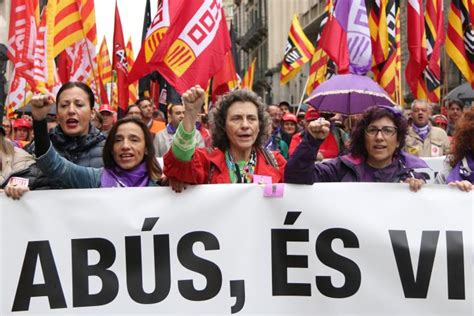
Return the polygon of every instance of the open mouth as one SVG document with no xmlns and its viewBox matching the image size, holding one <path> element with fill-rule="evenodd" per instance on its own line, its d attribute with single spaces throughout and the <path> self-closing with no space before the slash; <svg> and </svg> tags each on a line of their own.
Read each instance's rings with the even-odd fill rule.
<svg viewBox="0 0 474 316">
<path fill-rule="evenodd" d="M 73 118 L 66 120 L 66 127 L 71 129 L 75 128 L 79 125 L 79 121 L 75 119 L 71 119 Z"/>
<path fill-rule="evenodd" d="M 134 157 L 134 155 L 133 154 L 125 153 L 124 154 L 120 154 L 119 156 L 121 160 L 125 162 L 127 161 L 131 161 Z"/>
<path fill-rule="evenodd" d="M 244 141 L 246 141 L 251 140 L 252 136 L 252 134 L 241 134 L 243 135 L 238 135 L 238 138 Z"/>
</svg>

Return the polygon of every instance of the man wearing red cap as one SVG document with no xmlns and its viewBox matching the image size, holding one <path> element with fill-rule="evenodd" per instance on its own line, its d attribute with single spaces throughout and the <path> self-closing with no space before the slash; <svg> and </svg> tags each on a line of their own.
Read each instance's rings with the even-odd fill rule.
<svg viewBox="0 0 474 316">
<path fill-rule="evenodd" d="M 109 104 L 102 104 L 99 109 L 99 113 L 102 115 L 103 121 L 101 131 L 106 134 L 110 131 L 113 126 L 115 122 L 115 116 L 116 112 L 111 108 Z"/>
</svg>

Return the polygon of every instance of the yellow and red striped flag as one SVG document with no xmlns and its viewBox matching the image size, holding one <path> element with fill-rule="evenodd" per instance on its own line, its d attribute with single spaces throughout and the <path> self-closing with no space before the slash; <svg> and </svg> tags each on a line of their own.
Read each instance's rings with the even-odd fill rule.
<svg viewBox="0 0 474 316">
<path fill-rule="evenodd" d="M 254 78 L 254 74 L 256 65 L 256 58 L 254 58 L 252 62 L 249 66 L 243 78 L 241 83 L 241 87 L 242 89 L 246 88 L 252 90 L 253 82 Z"/>
<path fill-rule="evenodd" d="M 471 26 L 474 21 L 471 17 L 474 13 L 474 5 L 471 0 L 452 0 L 448 17 L 448 25 L 446 43 L 446 51 L 449 56 L 462 74 L 474 89 L 474 55 L 473 51 L 474 45 L 474 31 Z"/>
<path fill-rule="evenodd" d="M 280 76 L 280 84 L 285 84 L 293 78 L 301 69 L 302 65 L 309 61 L 314 53 L 314 47 L 304 33 L 298 19 L 296 13 L 293 17 L 285 49 Z"/>
<path fill-rule="evenodd" d="M 325 11 L 322 16 L 318 18 L 319 22 L 318 32 L 315 45 L 316 47 L 315 51 L 312 57 L 310 66 L 309 77 L 306 88 L 306 94 L 310 95 L 314 89 L 327 79 L 327 75 L 331 76 L 330 71 L 331 67 L 328 67 L 329 64 L 333 63 L 329 57 L 326 53 L 322 48 L 321 37 L 322 31 L 328 20 L 329 14 L 333 6 L 332 0 L 328 0 L 326 6 Z"/>
<path fill-rule="evenodd" d="M 126 54 L 128 65 L 128 71 L 130 71 L 133 66 L 134 62 L 134 54 L 132 44 L 131 37 L 129 37 L 126 47 Z M 129 104 L 133 104 L 137 102 L 138 96 L 138 82 L 136 81 L 133 83 L 129 84 Z"/>
<path fill-rule="evenodd" d="M 98 59 L 98 71 L 102 81 L 104 85 L 111 83 L 112 79 L 112 66 L 109 53 L 105 36 L 104 36 L 99 50 Z"/>
<path fill-rule="evenodd" d="M 85 37 L 88 38 L 95 46 L 97 43 L 94 0 L 52 0 L 48 2 L 47 9 L 54 17 L 54 25 L 48 25 L 48 28 L 53 28 L 54 30 L 53 48 L 54 56 L 55 57 L 65 49 Z"/>
<path fill-rule="evenodd" d="M 399 74 L 400 66 L 397 62 L 397 49 L 400 43 L 400 37 L 398 25 L 400 17 L 400 7 L 399 0 L 371 0 L 371 11 L 369 17 L 369 25 L 372 43 L 373 59 L 372 69 L 375 79 L 385 90 L 391 96 L 393 100 L 396 100 L 396 93 L 400 84 L 400 78 Z"/>
</svg>

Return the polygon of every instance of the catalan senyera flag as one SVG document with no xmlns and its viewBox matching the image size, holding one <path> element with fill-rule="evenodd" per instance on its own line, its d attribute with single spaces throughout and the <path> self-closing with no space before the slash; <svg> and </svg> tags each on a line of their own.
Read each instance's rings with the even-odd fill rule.
<svg viewBox="0 0 474 316">
<path fill-rule="evenodd" d="M 242 89 L 246 88 L 247 89 L 252 90 L 254 78 L 255 69 L 256 65 L 256 59 L 255 57 L 249 66 L 243 78 L 241 83 L 241 87 Z"/>
<path fill-rule="evenodd" d="M 114 42 L 113 53 L 112 68 L 116 73 L 117 79 L 116 83 L 117 95 L 117 110 L 124 112 L 128 105 L 129 96 L 128 83 L 128 62 L 126 54 L 125 45 L 121 21 L 118 9 L 117 3 L 116 1 L 115 11 L 114 34 Z M 119 111 L 119 117 L 121 113 Z"/>
<path fill-rule="evenodd" d="M 310 95 L 314 89 L 327 79 L 328 72 L 328 64 L 332 62 L 329 57 L 322 48 L 321 41 L 321 35 L 325 25 L 328 21 L 329 13 L 331 10 L 333 5 L 332 0 L 328 0 L 325 11 L 316 23 L 318 23 L 318 32 L 315 44 L 315 51 L 312 57 L 310 66 L 308 82 L 306 88 L 306 94 Z"/>
<path fill-rule="evenodd" d="M 65 49 L 85 37 L 89 39 L 95 46 L 97 43 L 94 0 L 52 0 L 48 2 L 47 10 L 54 15 L 54 33 L 53 46 L 54 58 Z M 52 27 L 49 24 L 48 28 Z"/>
<path fill-rule="evenodd" d="M 424 70 L 427 65 L 427 54 L 426 45 L 425 24 L 423 10 L 423 0 L 412 0 L 408 2 L 407 11 L 407 26 L 410 31 L 408 34 L 408 48 L 410 55 L 409 61 L 408 61 L 405 73 L 406 80 L 409 87 L 415 98 L 423 98 L 423 92 L 427 89 L 423 87 L 424 83 L 420 79 Z"/>
<path fill-rule="evenodd" d="M 471 25 L 474 21 L 473 17 L 474 11 L 472 0 L 452 0 L 448 17 L 448 23 L 446 43 L 445 45 L 447 53 L 464 77 L 471 85 L 474 89 L 474 31 Z"/>
<path fill-rule="evenodd" d="M 207 0 L 181 1 L 169 1 L 168 5 L 180 6 L 179 10 L 175 11 L 174 18 L 170 23 L 173 27 L 168 29 L 157 48 L 150 62 L 174 89 L 180 94 L 195 85 L 205 86 L 210 78 L 219 71 L 222 66 L 226 54 L 231 48 L 231 43 L 223 7 L 222 0 L 205 1 Z"/>
<path fill-rule="evenodd" d="M 98 57 L 98 71 L 103 84 L 107 84 L 111 83 L 112 79 L 112 66 L 105 36 L 104 36 L 100 46 Z"/>
<path fill-rule="evenodd" d="M 134 82 L 157 69 L 151 64 L 151 60 L 168 29 L 172 20 L 174 20 L 176 14 L 181 8 L 184 2 L 182 0 L 176 1 L 163 0 L 158 2 L 158 10 L 147 32 L 138 55 L 128 77 L 129 82 Z"/>
<path fill-rule="evenodd" d="M 126 54 L 128 65 L 128 70 L 130 71 L 133 66 L 134 62 L 134 54 L 133 50 L 131 37 L 129 37 L 126 47 Z M 137 102 L 138 96 L 138 82 L 134 82 L 129 84 L 129 104 L 133 104 Z"/>
<path fill-rule="evenodd" d="M 372 71 L 374 74 L 374 80 L 378 82 L 385 90 L 390 95 L 393 100 L 397 100 L 397 92 L 400 85 L 400 66 L 397 62 L 397 47 L 399 47 L 400 36 L 398 27 L 400 16 L 400 7 L 399 0 L 371 0 L 371 9 L 369 17 L 369 25 L 372 43 L 373 59 Z"/>
<path fill-rule="evenodd" d="M 443 2 L 442 0 L 427 0 L 426 4 L 425 21 L 426 42 L 427 48 L 427 57 L 428 63 L 420 80 L 424 80 L 422 87 L 426 88 L 425 94 L 423 98 L 427 97 L 432 102 L 439 102 L 440 98 L 441 74 L 441 47 L 444 42 L 444 25 Z"/>
<path fill-rule="evenodd" d="M 292 79 L 301 69 L 302 65 L 303 65 L 310 60 L 314 53 L 314 47 L 304 33 L 298 19 L 296 13 L 293 17 L 285 49 L 280 76 L 280 84 L 285 84 Z"/>
</svg>

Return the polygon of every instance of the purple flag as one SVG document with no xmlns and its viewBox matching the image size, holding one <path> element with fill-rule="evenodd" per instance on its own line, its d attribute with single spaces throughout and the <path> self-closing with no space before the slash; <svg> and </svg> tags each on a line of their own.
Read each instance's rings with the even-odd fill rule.
<svg viewBox="0 0 474 316">
<path fill-rule="evenodd" d="M 349 67 L 350 73 L 361 75 L 365 75 L 370 70 L 372 61 L 372 51 L 370 33 L 367 12 L 365 4 L 365 0 L 339 0 L 335 2 L 335 16 L 339 23 L 346 32 L 348 41 L 348 47 L 350 58 L 350 65 Z"/>
</svg>

